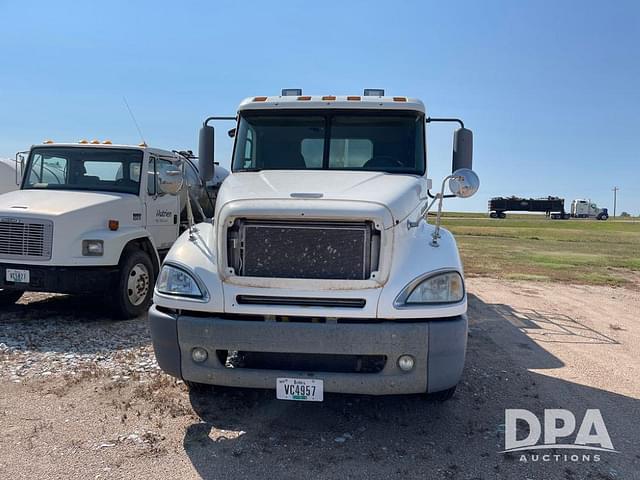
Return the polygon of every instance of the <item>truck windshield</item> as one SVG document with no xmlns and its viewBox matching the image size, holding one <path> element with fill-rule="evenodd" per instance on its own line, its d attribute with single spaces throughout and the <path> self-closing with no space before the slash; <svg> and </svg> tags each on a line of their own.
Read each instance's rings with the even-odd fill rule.
<svg viewBox="0 0 640 480">
<path fill-rule="evenodd" d="M 374 171 L 423 175 L 425 171 L 424 130 L 424 116 L 415 112 L 386 112 L 320 111 L 316 110 L 303 112 L 244 112 L 240 118 L 233 161 L 233 171 L 248 171 L 282 169 L 291 170 L 316 169 Z"/>
<path fill-rule="evenodd" d="M 139 190 L 143 152 L 139 150 L 110 148 L 55 147 L 32 148 L 23 182 L 22 189 L 86 190 L 138 194 Z"/>
</svg>

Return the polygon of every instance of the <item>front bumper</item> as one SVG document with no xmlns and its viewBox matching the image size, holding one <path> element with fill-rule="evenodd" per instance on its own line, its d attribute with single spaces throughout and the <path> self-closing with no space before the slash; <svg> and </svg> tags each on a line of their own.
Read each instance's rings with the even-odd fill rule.
<svg viewBox="0 0 640 480">
<path fill-rule="evenodd" d="M 237 387 L 275 389 L 277 377 L 309 377 L 323 380 L 325 392 L 379 395 L 436 392 L 455 386 L 459 381 L 464 364 L 467 334 L 467 315 L 429 321 L 362 323 L 304 323 L 230 320 L 217 317 L 181 315 L 158 310 L 154 305 L 149 312 L 152 341 L 159 365 L 168 374 L 194 382 Z M 385 355 L 388 359 L 380 373 L 350 373 L 278 370 L 225 367 L 214 354 L 218 350 L 288 353 L 309 353 L 341 355 Z M 397 365 L 397 357 L 404 354 L 413 355 L 416 364 L 411 372 L 402 372 Z M 210 354 L 204 363 L 197 364 L 190 358 L 193 347 L 204 347 Z"/>
<path fill-rule="evenodd" d="M 0 289 L 71 294 L 103 294 L 109 291 L 117 280 L 118 266 L 95 267 L 73 266 L 53 266 L 26 264 L 18 264 L 0 263 Z M 30 271 L 30 280 L 29 284 L 6 282 L 6 268 Z"/>
</svg>

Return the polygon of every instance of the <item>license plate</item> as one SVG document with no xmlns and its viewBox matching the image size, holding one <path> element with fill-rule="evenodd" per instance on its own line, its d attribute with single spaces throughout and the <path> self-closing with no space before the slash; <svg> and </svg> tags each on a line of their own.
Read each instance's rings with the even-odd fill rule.
<svg viewBox="0 0 640 480">
<path fill-rule="evenodd" d="M 281 378 L 277 378 L 276 387 L 276 399 L 302 401 L 315 401 L 319 402 L 323 401 L 323 380 L 315 379 Z"/>
<path fill-rule="evenodd" d="M 7 268 L 6 271 L 6 281 L 16 283 L 30 283 L 30 274 L 29 270 L 25 270 L 11 269 Z"/>
</svg>

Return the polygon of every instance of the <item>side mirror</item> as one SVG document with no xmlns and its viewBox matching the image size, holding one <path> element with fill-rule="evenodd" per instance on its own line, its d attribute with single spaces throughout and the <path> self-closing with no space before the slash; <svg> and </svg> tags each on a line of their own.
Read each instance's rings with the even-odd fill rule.
<svg viewBox="0 0 640 480">
<path fill-rule="evenodd" d="M 172 195 L 177 195 L 183 187 L 184 179 L 182 171 L 176 166 L 168 170 L 160 170 L 158 173 L 158 187 L 161 193 Z"/>
<path fill-rule="evenodd" d="M 215 133 L 214 127 L 205 124 L 200 130 L 199 137 L 199 143 L 198 162 L 200 179 L 204 182 L 210 181 L 214 175 L 214 155 Z"/>
<path fill-rule="evenodd" d="M 471 130 L 464 128 L 460 128 L 454 132 L 452 168 L 452 172 L 455 172 L 461 169 L 465 169 L 472 170 L 473 145 L 473 134 Z"/>
<path fill-rule="evenodd" d="M 478 175 L 473 170 L 466 168 L 462 168 L 453 172 L 452 177 L 449 181 L 449 188 L 454 195 L 460 198 L 468 198 L 475 194 L 479 188 L 480 183 Z"/>
</svg>

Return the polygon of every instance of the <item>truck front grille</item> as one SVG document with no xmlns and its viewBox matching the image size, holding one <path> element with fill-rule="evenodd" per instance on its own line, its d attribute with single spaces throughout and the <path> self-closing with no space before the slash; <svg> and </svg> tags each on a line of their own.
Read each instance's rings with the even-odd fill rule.
<svg viewBox="0 0 640 480">
<path fill-rule="evenodd" d="M 49 260 L 51 256 L 53 233 L 53 222 L 46 220 L 39 220 L 16 217 L 2 217 L 0 220 L 0 258 L 7 259 Z"/>
<path fill-rule="evenodd" d="M 380 232 L 374 229 L 372 222 L 271 221 L 238 219 L 228 231 L 227 243 L 228 264 L 238 276 L 278 278 L 309 279 L 361 280 L 368 279 L 373 271 L 377 270 L 380 245 Z"/>
</svg>

